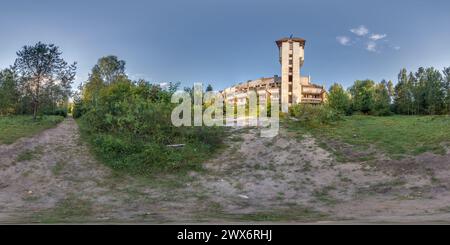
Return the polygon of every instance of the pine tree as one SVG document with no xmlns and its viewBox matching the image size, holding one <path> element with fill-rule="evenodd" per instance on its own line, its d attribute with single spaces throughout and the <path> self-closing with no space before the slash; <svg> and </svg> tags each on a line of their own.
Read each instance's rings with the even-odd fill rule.
<svg viewBox="0 0 450 245">
<path fill-rule="evenodd" d="M 450 67 L 446 67 L 448 68 L 444 68 L 443 72 L 444 76 L 444 81 L 443 79 L 445 94 L 445 113 L 450 114 Z"/>
<path fill-rule="evenodd" d="M 432 67 L 426 69 L 426 74 L 425 97 L 424 95 L 426 107 L 425 110 L 427 114 L 431 115 L 440 114 L 444 112 L 445 97 L 444 84 L 442 76 L 440 72 Z"/>
<path fill-rule="evenodd" d="M 409 109 L 410 107 L 410 114 L 417 115 L 415 114 L 419 114 L 420 106 L 417 99 L 418 95 L 421 91 L 418 89 L 417 84 L 417 80 L 413 73 L 411 72 L 410 72 L 407 78 L 408 80 L 408 87 L 407 85 L 408 91 L 408 102 L 410 103 L 408 107 Z"/>
<path fill-rule="evenodd" d="M 415 99 L 417 108 L 416 110 L 418 114 L 425 114 L 427 105 L 426 104 L 425 96 L 426 78 L 426 73 L 425 68 L 422 67 L 421 66 L 415 74 L 416 83 L 415 90 Z"/>
<path fill-rule="evenodd" d="M 410 114 L 411 110 L 411 107 L 410 109 L 412 103 L 411 98 L 410 88 L 408 80 L 407 71 L 406 69 L 402 69 L 399 74 L 398 76 L 398 80 L 399 80 L 396 86 L 395 87 L 395 94 L 394 99 L 395 109 L 397 113 L 402 114 Z"/>
</svg>

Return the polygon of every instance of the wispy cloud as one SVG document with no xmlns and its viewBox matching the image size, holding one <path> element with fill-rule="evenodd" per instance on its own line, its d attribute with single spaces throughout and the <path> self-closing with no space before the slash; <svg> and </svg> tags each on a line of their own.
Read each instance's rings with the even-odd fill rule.
<svg viewBox="0 0 450 245">
<path fill-rule="evenodd" d="M 336 39 L 338 43 L 344 46 L 353 46 L 363 48 L 370 52 L 374 52 L 379 53 L 383 50 L 387 48 L 394 50 L 400 50 L 400 47 L 392 44 L 390 42 L 387 38 L 388 34 L 380 33 L 370 32 L 368 28 L 364 25 L 361 25 L 357 27 L 350 29 L 350 32 L 354 34 L 354 36 L 349 36 L 345 35 L 337 36 Z"/>
<path fill-rule="evenodd" d="M 356 28 L 350 29 L 350 31 L 358 36 L 364 36 L 368 34 L 369 32 L 368 28 L 367 28 L 363 25 L 360 26 Z"/>
<path fill-rule="evenodd" d="M 169 87 L 169 83 L 165 82 L 161 82 L 163 83 L 159 83 L 159 86 L 163 89 L 165 89 Z"/>
<path fill-rule="evenodd" d="M 375 34 L 375 33 L 371 35 L 370 38 L 370 39 L 375 41 L 383 39 L 387 37 L 387 35 L 385 34 Z"/>
<path fill-rule="evenodd" d="M 366 51 L 367 50 L 371 52 L 377 52 L 377 43 L 373 41 L 369 42 L 368 42 L 366 47 Z"/>
<path fill-rule="evenodd" d="M 138 73 L 134 73 L 136 74 L 125 74 L 132 80 L 138 80 L 142 79 L 146 80 L 150 80 L 148 75 L 146 74 Z"/>
<path fill-rule="evenodd" d="M 349 46 L 351 43 L 350 44 L 351 40 L 349 37 L 345 36 L 339 36 L 337 38 L 336 36 L 336 40 L 342 45 L 347 46 Z"/>
</svg>

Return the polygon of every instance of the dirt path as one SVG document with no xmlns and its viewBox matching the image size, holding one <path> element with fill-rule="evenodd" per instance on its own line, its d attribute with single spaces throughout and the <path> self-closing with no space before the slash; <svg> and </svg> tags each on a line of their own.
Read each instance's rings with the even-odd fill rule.
<svg viewBox="0 0 450 245">
<path fill-rule="evenodd" d="M 196 198 L 186 203 L 186 197 L 184 179 L 176 176 L 162 176 L 158 179 L 152 179 L 127 176 L 119 173 L 115 173 L 96 160 L 89 151 L 88 146 L 80 138 L 78 127 L 74 120 L 70 118 L 61 123 L 55 128 L 47 130 L 31 138 L 22 139 L 12 145 L 0 145 L 0 223 L 9 222 L 15 223 L 30 222 L 42 222 L 46 223 L 65 222 L 153 222 L 157 223 L 191 221 L 196 209 L 202 206 Z"/>
<path fill-rule="evenodd" d="M 237 144 L 228 152 L 212 162 L 209 166 L 224 174 L 223 180 L 212 185 L 222 193 L 220 197 L 238 195 L 248 196 L 248 206 L 231 208 L 230 199 L 223 198 L 218 201 L 228 207 L 228 212 L 267 212 L 275 210 L 278 215 L 285 210 L 286 214 L 280 217 L 291 221 L 320 220 L 330 222 L 342 221 L 359 222 L 450 222 L 450 154 L 436 155 L 429 153 L 401 160 L 393 160 L 380 153 L 375 159 L 362 162 L 337 162 L 333 155 L 319 147 L 315 139 L 309 136 L 304 136 L 300 139 L 285 130 L 281 131 L 279 136 L 273 139 L 259 138 L 255 130 L 242 134 L 243 142 Z M 315 214 L 312 218 L 306 212 Z"/>
<path fill-rule="evenodd" d="M 224 176 L 219 182 L 209 182 L 210 187 L 222 194 L 216 197 L 228 213 L 253 213 L 264 212 L 266 216 L 270 214 L 276 218 L 294 221 L 305 221 L 312 220 L 330 222 L 337 222 L 341 221 L 356 222 L 450 222 L 450 154 L 436 155 L 429 153 L 401 160 L 392 160 L 381 154 L 374 159 L 363 162 L 337 162 L 334 156 L 320 147 L 314 138 L 307 136 L 301 138 L 282 129 L 280 135 L 274 139 L 260 138 L 255 130 L 241 134 L 242 142 L 236 143 L 230 150 L 207 166 Z M 232 196 L 241 195 L 248 197 L 246 206 L 233 206 Z"/>
<path fill-rule="evenodd" d="M 113 172 L 93 158 L 84 142 L 80 140 L 78 128 L 73 119 L 67 119 L 58 126 L 33 137 L 21 140 L 10 146 L 0 145 L 0 223 L 11 222 L 118 222 L 182 223 L 209 222 L 335 222 L 339 221 L 356 222 L 450 222 L 450 155 L 438 156 L 428 153 L 413 159 L 395 161 L 381 157 L 372 162 L 338 163 L 330 153 L 319 147 L 314 138 L 308 136 L 300 138 L 284 130 L 276 137 L 271 139 L 258 137 L 257 130 L 252 129 L 236 131 L 227 141 L 229 147 L 205 165 L 205 171 L 183 175 L 162 175 L 156 178 L 131 177 Z"/>
<path fill-rule="evenodd" d="M 73 119 L 67 119 L 55 128 L 47 130 L 31 138 L 24 138 L 11 145 L 0 147 L 0 220 L 20 220 L 26 217 L 36 214 L 41 211 L 53 208 L 76 195 L 82 197 L 86 195 L 94 195 L 100 191 L 97 183 L 110 174 L 109 170 L 99 164 L 91 157 L 86 146 L 80 140 L 77 126 Z"/>
</svg>

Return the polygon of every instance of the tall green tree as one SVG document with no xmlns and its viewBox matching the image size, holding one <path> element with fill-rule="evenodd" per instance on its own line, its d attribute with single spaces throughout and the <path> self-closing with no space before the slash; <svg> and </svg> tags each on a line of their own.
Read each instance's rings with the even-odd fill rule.
<svg viewBox="0 0 450 245">
<path fill-rule="evenodd" d="M 391 99 L 389 93 L 388 83 L 384 80 L 380 83 L 376 84 L 374 89 L 373 110 L 372 114 L 380 116 L 384 116 L 391 115 L 392 113 L 390 109 L 391 105 Z"/>
<path fill-rule="evenodd" d="M 444 86 L 446 98 L 445 101 L 446 113 L 450 114 L 450 67 L 445 67 L 443 71 L 444 77 Z"/>
<path fill-rule="evenodd" d="M 395 93 L 395 91 L 393 83 L 390 79 L 389 81 L 388 81 L 386 86 L 387 86 L 388 93 L 390 100 L 391 104 L 392 103 Z"/>
<path fill-rule="evenodd" d="M 407 70 L 406 69 L 402 69 L 399 74 L 398 77 L 398 82 L 396 86 L 395 87 L 395 93 L 394 97 L 395 109 L 397 113 L 402 114 L 411 114 L 412 110 L 412 106 L 413 102 L 411 92 L 411 87 L 409 82 Z"/>
<path fill-rule="evenodd" d="M 212 92 L 213 90 L 213 88 L 211 84 L 208 84 L 206 90 L 206 92 Z"/>
<path fill-rule="evenodd" d="M 335 110 L 341 113 L 350 114 L 350 107 L 351 103 L 349 95 L 340 84 L 335 83 L 330 87 L 328 97 L 328 105 Z"/>
<path fill-rule="evenodd" d="M 108 56 L 100 58 L 97 63 L 93 68 L 92 71 L 92 75 L 94 76 L 98 76 L 98 78 L 102 80 L 105 84 L 110 84 L 116 80 L 121 76 L 126 76 L 125 72 L 125 68 L 126 62 L 122 60 L 119 60 L 117 56 L 111 56 L 113 55 L 109 56 Z"/>
<path fill-rule="evenodd" d="M 370 80 L 357 80 L 349 90 L 352 98 L 352 109 L 355 111 L 359 111 L 365 114 L 366 114 L 370 113 L 373 109 L 374 103 L 374 81 Z"/>
<path fill-rule="evenodd" d="M 116 81 L 120 78 L 127 78 L 125 71 L 125 66 L 126 62 L 122 60 L 119 60 L 117 56 L 106 56 L 99 59 L 96 65 L 92 69 L 88 79 L 84 84 L 82 92 L 83 102 L 85 106 L 93 106 L 97 105 L 100 90 Z"/>
<path fill-rule="evenodd" d="M 425 109 L 426 113 L 430 115 L 441 114 L 445 111 L 445 96 L 444 83 L 442 75 L 439 71 L 432 67 L 426 69 L 426 77 L 425 96 L 425 101 L 426 107 Z"/>
<path fill-rule="evenodd" d="M 69 89 L 75 77 L 76 63 L 70 65 L 61 57 L 62 53 L 59 48 L 53 44 L 46 44 L 39 42 L 33 46 L 24 46 L 21 50 L 17 52 L 17 58 L 14 64 L 14 69 L 20 78 L 19 79 L 23 88 L 31 97 L 33 118 L 36 119 L 42 98 L 43 95 L 46 90 L 53 86 L 60 86 L 62 93 L 69 91 Z M 69 95 L 65 94 L 67 98 Z"/>
<path fill-rule="evenodd" d="M 414 97 L 415 105 L 417 114 L 424 114 L 426 113 L 425 108 L 427 107 L 426 102 L 425 95 L 426 95 L 425 91 L 427 82 L 426 70 L 422 67 L 421 66 L 415 74 L 415 77 L 416 81 L 413 93 L 414 93 Z"/>
<path fill-rule="evenodd" d="M 15 113 L 19 102 L 19 97 L 20 97 L 18 85 L 14 71 L 10 69 L 6 69 L 1 71 L 0 72 L 0 115 L 7 115 Z"/>
</svg>

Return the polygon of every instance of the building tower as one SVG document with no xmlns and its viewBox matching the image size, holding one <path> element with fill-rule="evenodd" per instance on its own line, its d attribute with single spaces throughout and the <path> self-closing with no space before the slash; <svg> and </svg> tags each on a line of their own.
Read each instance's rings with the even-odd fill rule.
<svg viewBox="0 0 450 245">
<path fill-rule="evenodd" d="M 283 38 L 275 42 L 279 49 L 279 53 L 282 72 L 281 73 L 281 106 L 282 112 L 287 113 L 290 106 L 294 104 L 301 103 L 302 96 L 301 77 L 300 72 L 304 62 L 304 54 L 305 40 L 301 38 L 295 38 L 292 37 L 288 38 Z"/>
</svg>

